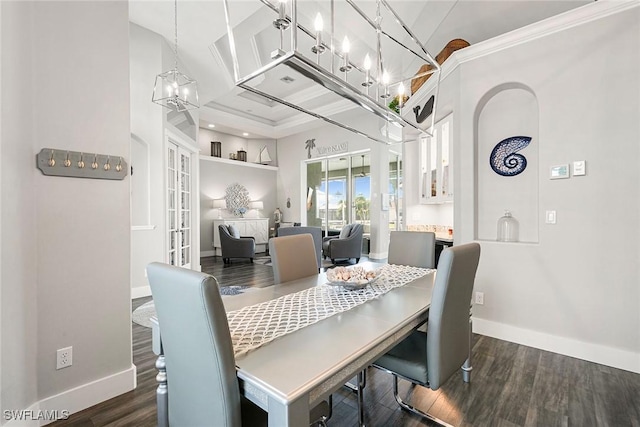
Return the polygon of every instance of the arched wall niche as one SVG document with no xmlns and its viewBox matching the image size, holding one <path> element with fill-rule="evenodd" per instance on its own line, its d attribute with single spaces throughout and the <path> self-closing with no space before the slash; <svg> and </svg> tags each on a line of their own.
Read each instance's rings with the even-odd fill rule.
<svg viewBox="0 0 640 427">
<path fill-rule="evenodd" d="M 479 101 L 474 114 L 475 164 L 475 239 L 480 240 L 495 241 L 497 237 L 497 220 L 504 215 L 505 210 L 509 210 L 519 223 L 519 242 L 528 243 L 539 243 L 539 217 L 538 210 L 539 188 L 539 114 L 538 101 L 532 89 L 525 85 L 517 82 L 508 82 L 492 88 Z M 513 176 L 504 176 L 494 172 L 490 164 L 491 151 L 503 140 L 516 136 L 526 136 L 531 138 L 529 145 L 517 152 L 526 159 L 526 168 L 520 173 Z"/>
</svg>

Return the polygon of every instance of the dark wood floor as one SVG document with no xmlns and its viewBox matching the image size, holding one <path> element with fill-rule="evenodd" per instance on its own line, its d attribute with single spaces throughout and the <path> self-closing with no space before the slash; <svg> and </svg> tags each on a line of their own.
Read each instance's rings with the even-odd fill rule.
<svg viewBox="0 0 640 427">
<path fill-rule="evenodd" d="M 448 381 L 441 389 L 435 392 L 401 382 L 401 393 L 408 396 L 411 403 L 456 426 L 583 426 L 640 427 L 640 375 L 483 336 L 474 335 L 472 383 L 464 384 L 458 375 Z M 137 371 L 138 387 L 132 391 L 73 415 L 68 420 L 56 422 L 53 426 L 130 426 L 143 427 L 156 425 L 155 382 L 155 357 L 151 349 L 151 330 L 133 323 L 133 356 Z M 368 427 L 385 426 L 429 426 L 412 415 L 400 410 L 393 399 L 390 376 L 370 367 L 365 394 L 367 423 Z M 268 266 L 239 261 L 225 267 L 219 258 L 202 258 L 202 270 L 214 275 L 222 286 L 232 285 L 267 286 L 273 283 L 272 269 Z M 328 426 L 357 426 L 356 396 L 345 388 L 334 394 L 333 416 Z M 147 297 L 133 300 L 134 309 L 151 298 Z"/>
</svg>

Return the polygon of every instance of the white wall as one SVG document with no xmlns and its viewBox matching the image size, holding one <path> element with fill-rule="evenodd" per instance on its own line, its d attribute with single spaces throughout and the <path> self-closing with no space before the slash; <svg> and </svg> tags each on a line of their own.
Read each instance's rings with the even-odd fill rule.
<svg viewBox="0 0 640 427">
<path fill-rule="evenodd" d="M 277 200 L 276 195 L 277 181 L 276 170 L 246 165 L 236 165 L 204 159 L 200 161 L 200 245 L 203 257 L 212 255 L 213 248 L 212 244 L 213 238 L 213 220 L 218 218 L 218 209 L 212 209 L 212 199 L 225 199 L 226 189 L 229 185 L 236 183 L 243 185 L 248 191 L 251 200 L 262 200 L 265 208 L 259 213 L 262 218 L 270 218 L 270 227 L 274 227 L 273 216 Z M 233 214 L 226 210 L 221 210 L 221 217 L 235 218 Z M 250 209 L 244 217 L 257 217 L 258 212 Z"/>
<path fill-rule="evenodd" d="M 527 42 L 464 62 L 460 66 L 459 104 L 455 108 L 461 143 L 455 150 L 456 162 L 455 209 L 456 239 L 457 243 L 474 240 L 478 211 L 475 175 L 492 173 L 486 159 L 477 156 L 477 119 L 483 96 L 502 84 L 515 82 L 531 88 L 539 104 L 539 161 L 528 166 L 539 173 L 538 214 L 539 244 L 513 244 L 482 242 L 482 252 L 475 289 L 485 293 L 485 305 L 474 307 L 474 328 L 477 332 L 621 368 L 640 372 L 640 239 L 640 189 L 637 168 L 640 158 L 638 118 L 640 114 L 640 40 L 638 36 L 640 7 L 633 9 L 575 27 L 562 22 L 562 31 L 539 38 L 530 37 Z M 549 166 L 575 161 L 587 160 L 587 175 L 566 180 L 549 180 Z M 554 225 L 544 224 L 545 210 L 556 210 L 558 222 Z M 620 3 L 597 2 L 590 6 L 594 10 L 617 7 Z"/>
<path fill-rule="evenodd" d="M 138 139 L 138 144 L 147 146 L 148 172 L 142 180 L 138 181 L 143 171 L 133 157 L 131 165 L 133 168 L 136 181 L 146 184 L 146 192 L 136 193 L 132 192 L 133 206 L 146 206 L 149 214 L 148 224 L 132 223 L 131 240 L 131 276 L 132 298 L 149 294 L 148 282 L 144 272 L 147 265 L 155 261 L 165 262 L 166 258 L 165 249 L 165 235 L 164 230 L 166 213 L 164 205 L 165 169 L 163 133 L 164 108 L 150 101 L 156 74 L 161 73 L 164 40 L 159 35 L 134 24 L 130 24 L 130 32 L 129 41 L 130 45 L 131 115 L 131 133 L 133 139 Z"/>
<path fill-rule="evenodd" d="M 34 90 L 32 83 L 34 68 L 30 55 L 35 34 L 30 31 L 33 25 L 33 4 L 24 2 L 1 2 L 0 6 L 1 16 L 0 26 L 1 34 L 1 108 L 0 121 L 2 125 L 0 140 L 0 268 L 0 400 L 1 410 L 27 408 L 38 399 L 37 390 L 37 357 L 38 327 L 37 306 L 38 280 L 36 271 L 38 243 L 36 229 L 37 202 L 34 191 L 37 171 L 34 166 L 35 142 L 31 104 L 34 100 Z"/>
<path fill-rule="evenodd" d="M 74 412 L 131 389 L 135 383 L 135 368 L 132 364 L 129 270 L 129 178 L 119 181 L 44 176 L 35 167 L 35 156 L 43 147 L 129 157 L 129 133 L 128 9 L 125 2 L 2 2 L 2 9 L 2 179 L 1 243 L 2 247 L 2 409 L 25 409 L 37 404 L 42 409 L 66 408 Z M 55 370 L 56 349 L 73 345 L 73 366 L 62 370 Z"/>
</svg>

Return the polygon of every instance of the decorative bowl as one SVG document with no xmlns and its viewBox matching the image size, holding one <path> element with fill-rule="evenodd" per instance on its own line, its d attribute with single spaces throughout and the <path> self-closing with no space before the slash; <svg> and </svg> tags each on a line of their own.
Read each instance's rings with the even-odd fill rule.
<svg viewBox="0 0 640 427">
<path fill-rule="evenodd" d="M 361 267 L 357 266 L 352 268 L 338 267 L 328 270 L 327 273 L 328 284 L 332 286 L 339 286 L 349 290 L 354 290 L 361 289 L 374 282 L 380 277 L 380 272 L 376 271 L 368 271 Z"/>
</svg>

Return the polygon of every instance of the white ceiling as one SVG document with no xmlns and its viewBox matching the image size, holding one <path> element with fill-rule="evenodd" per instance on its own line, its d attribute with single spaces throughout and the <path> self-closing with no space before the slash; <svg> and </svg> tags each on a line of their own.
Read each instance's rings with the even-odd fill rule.
<svg viewBox="0 0 640 427">
<path fill-rule="evenodd" d="M 322 124 L 309 116 L 235 87 L 222 0 L 203 1 L 179 0 L 178 5 L 179 56 L 189 75 L 197 80 L 200 103 L 200 126 L 205 127 L 210 123 L 216 124 L 216 130 L 241 136 L 243 132 L 250 132 L 252 138 L 278 138 Z M 467 40 L 472 45 L 594 1 L 592 0 L 388 0 L 392 7 L 434 57 L 451 39 L 460 38 Z M 270 61 L 269 53 L 278 47 L 278 32 L 270 23 L 276 15 L 257 0 L 228 0 L 242 76 Z M 172 47 L 174 35 L 174 2 L 169 0 L 154 1 L 130 0 L 129 5 L 130 21 L 162 35 Z M 375 52 L 375 35 L 362 19 L 358 18 L 352 8 L 339 0 L 336 3 L 336 39 L 341 41 L 344 34 L 348 34 L 352 45 L 351 60 L 360 64 L 366 52 Z M 274 70 L 256 85 L 275 90 L 295 103 L 323 104 L 330 101 L 319 97 L 322 92 L 302 85 L 300 79 L 288 84 L 279 79 L 287 75 L 295 76 L 287 68 Z M 298 0 L 300 23 L 312 30 L 316 12 L 322 12 L 327 30 L 330 1 Z M 392 70 L 403 67 L 402 75 L 412 76 L 422 63 L 385 55 L 386 66 Z M 389 29 L 403 42 L 409 44 L 410 40 L 403 31 L 393 32 L 392 26 L 384 24 L 394 20 L 383 12 L 383 28 Z M 370 16 L 374 16 L 376 4 L 373 0 L 356 0 L 356 4 Z M 313 42 L 301 39 L 299 51 L 306 52 Z M 327 107 L 337 110 L 351 107 L 346 105 L 331 104 Z M 321 59 L 328 63 L 330 55 L 323 55 Z"/>
</svg>

